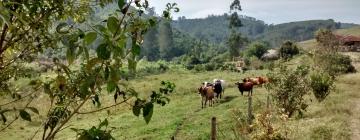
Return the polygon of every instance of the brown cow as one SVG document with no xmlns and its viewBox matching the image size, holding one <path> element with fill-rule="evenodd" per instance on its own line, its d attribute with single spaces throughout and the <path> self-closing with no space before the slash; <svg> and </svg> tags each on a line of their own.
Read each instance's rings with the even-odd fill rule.
<svg viewBox="0 0 360 140">
<path fill-rule="evenodd" d="M 241 93 L 242 96 L 244 91 L 248 91 L 248 96 L 251 95 L 252 97 L 253 88 L 254 84 L 251 82 L 245 82 L 241 83 L 237 82 L 235 84 L 237 85 L 239 90 Z"/>
<path fill-rule="evenodd" d="M 212 106 L 214 102 L 213 100 L 215 96 L 214 87 L 213 85 L 203 85 L 199 88 L 198 89 L 200 95 L 201 93 L 202 101 L 201 99 L 202 108 L 204 108 L 204 104 L 206 108 L 206 105 L 207 101 L 209 101 L 209 106 Z"/>
</svg>

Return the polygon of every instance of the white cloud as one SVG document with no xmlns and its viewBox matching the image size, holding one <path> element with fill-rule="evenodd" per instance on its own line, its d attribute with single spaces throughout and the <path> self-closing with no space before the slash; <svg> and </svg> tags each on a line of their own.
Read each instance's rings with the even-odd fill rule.
<svg viewBox="0 0 360 140">
<path fill-rule="evenodd" d="M 241 4 L 243 9 L 242 14 L 254 17 L 258 19 L 263 20 L 267 23 L 282 23 L 286 22 L 306 20 L 315 19 L 329 19 L 331 18 L 337 21 L 343 22 L 358 23 L 360 24 L 360 0 L 241 0 Z M 184 16 L 188 18 L 199 18 L 206 17 L 211 14 L 219 15 L 225 13 L 229 11 L 229 6 L 232 0 L 153 0 L 149 3 L 156 8 L 157 13 L 161 13 L 164 8 L 166 3 L 171 2 L 175 2 L 179 4 L 180 12 L 174 15 L 175 18 L 180 16 Z"/>
</svg>

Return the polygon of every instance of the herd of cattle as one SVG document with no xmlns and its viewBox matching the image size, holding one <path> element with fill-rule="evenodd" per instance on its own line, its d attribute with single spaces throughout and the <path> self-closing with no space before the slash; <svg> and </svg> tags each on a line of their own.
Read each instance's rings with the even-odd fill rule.
<svg viewBox="0 0 360 140">
<path fill-rule="evenodd" d="M 221 99 L 224 93 L 225 88 L 226 84 L 225 85 L 225 80 L 218 79 L 214 79 L 213 82 L 214 83 L 208 82 L 203 82 L 201 86 L 198 89 L 199 95 L 200 93 L 202 100 L 201 98 L 202 109 L 205 105 L 205 108 L 207 103 L 209 100 L 209 106 L 212 106 L 214 103 L 216 98 L 217 99 Z M 237 86 L 242 96 L 244 91 L 248 91 L 248 96 L 252 96 L 253 87 L 256 85 L 262 86 L 261 85 L 269 82 L 269 79 L 266 77 L 259 77 L 251 78 L 247 77 L 249 78 L 244 78 L 242 81 L 244 82 L 237 82 L 235 83 Z"/>
</svg>

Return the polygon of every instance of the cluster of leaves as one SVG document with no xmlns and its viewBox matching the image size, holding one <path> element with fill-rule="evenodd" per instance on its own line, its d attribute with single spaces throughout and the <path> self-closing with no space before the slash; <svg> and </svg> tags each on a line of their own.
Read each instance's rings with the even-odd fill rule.
<svg viewBox="0 0 360 140">
<path fill-rule="evenodd" d="M 80 129 L 72 128 L 71 129 L 77 133 L 77 140 L 115 140 L 115 139 L 111 134 L 111 133 L 114 128 L 113 128 L 109 130 L 108 131 L 108 127 L 109 123 L 107 119 L 103 120 L 105 121 L 100 121 L 100 124 L 96 127 L 94 126 L 92 127 L 88 130 L 84 129 Z"/>
<path fill-rule="evenodd" d="M 309 80 L 308 76 L 309 71 L 309 67 L 303 65 L 299 66 L 294 70 L 285 66 L 286 65 L 281 65 L 278 69 L 273 72 L 268 74 L 268 77 L 273 81 L 266 85 L 266 89 L 270 92 L 276 102 L 276 105 L 280 108 L 284 109 L 287 115 L 290 117 L 297 111 L 301 116 L 304 110 L 308 107 L 304 99 L 304 95 L 309 94 L 310 89 L 309 84 Z"/>
<path fill-rule="evenodd" d="M 150 97 L 150 100 L 146 100 L 138 98 L 136 100 L 132 110 L 134 115 L 137 116 L 139 116 L 142 110 L 144 119 L 147 122 L 145 123 L 149 123 L 153 114 L 154 105 L 155 103 L 160 105 L 163 106 L 170 102 L 170 100 L 169 98 L 164 95 L 166 95 L 173 92 L 176 86 L 175 85 L 175 84 L 168 81 L 162 81 L 161 83 L 162 87 L 159 88 L 159 91 L 152 91 L 152 93 Z"/>
<path fill-rule="evenodd" d="M 296 55 L 299 54 L 299 49 L 295 43 L 291 41 L 285 41 L 281 46 L 279 51 L 280 57 L 286 60 L 291 58 Z"/>
</svg>

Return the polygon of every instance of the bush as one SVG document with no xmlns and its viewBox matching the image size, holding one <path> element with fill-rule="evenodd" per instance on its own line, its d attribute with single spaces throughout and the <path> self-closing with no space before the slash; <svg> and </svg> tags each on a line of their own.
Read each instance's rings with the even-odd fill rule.
<svg viewBox="0 0 360 140">
<path fill-rule="evenodd" d="M 294 43 L 291 41 L 285 41 L 281 46 L 279 51 L 280 55 L 281 58 L 285 59 L 289 59 L 298 54 L 299 54 L 299 50 L 295 43 Z"/>
<path fill-rule="evenodd" d="M 351 64 L 352 61 L 350 57 L 339 53 L 322 53 L 318 52 L 315 59 L 315 64 L 321 68 L 324 71 L 328 73 L 332 76 L 335 76 L 339 74 L 349 73 L 356 72 L 356 71 L 355 67 Z"/>
<path fill-rule="evenodd" d="M 222 70 L 226 70 L 236 72 L 238 72 L 237 68 L 236 70 L 235 64 L 229 63 L 224 63 L 226 64 L 222 65 L 220 69 Z"/>
<path fill-rule="evenodd" d="M 326 126 L 321 126 L 314 128 L 311 133 L 311 139 L 320 140 L 331 140 L 332 138 L 332 134 L 334 130 L 330 128 L 329 128 Z"/>
<path fill-rule="evenodd" d="M 312 89 L 314 95 L 319 102 L 323 101 L 330 93 L 331 90 L 334 85 L 334 81 L 330 75 L 326 73 L 320 72 L 316 73 L 314 73 L 310 76 L 311 82 L 310 86 Z"/>
<path fill-rule="evenodd" d="M 298 66 L 295 70 L 288 68 L 284 65 L 280 65 L 280 68 L 273 72 L 268 74 L 268 77 L 273 81 L 266 85 L 266 89 L 272 94 L 273 98 L 276 102 L 276 105 L 280 108 L 284 109 L 284 111 L 290 118 L 297 111 L 301 117 L 303 110 L 304 112 L 308 105 L 305 103 L 304 96 L 309 93 L 308 81 L 307 75 L 309 71 L 309 66 Z"/>
<path fill-rule="evenodd" d="M 205 69 L 203 65 L 201 64 L 196 65 L 194 66 L 194 70 L 199 71 L 205 71 Z"/>
</svg>

